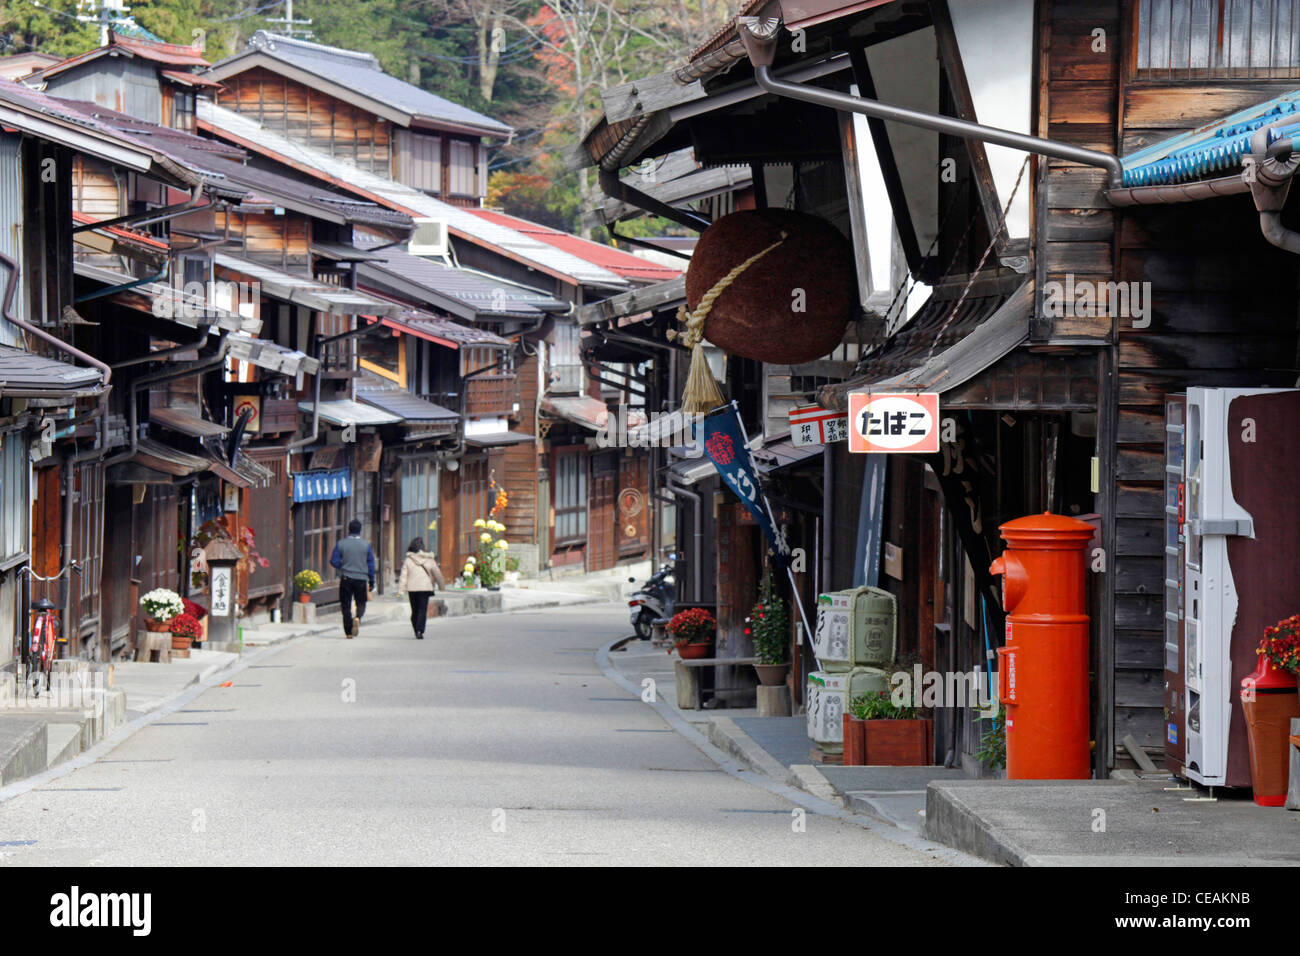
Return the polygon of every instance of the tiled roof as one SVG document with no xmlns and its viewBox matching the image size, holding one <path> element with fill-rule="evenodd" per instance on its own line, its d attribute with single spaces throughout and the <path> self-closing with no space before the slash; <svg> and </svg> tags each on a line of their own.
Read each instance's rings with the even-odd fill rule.
<svg viewBox="0 0 1300 956">
<path fill-rule="evenodd" d="M 681 271 L 647 260 L 624 251 L 546 226 L 503 213 L 485 209 L 470 209 L 471 213 L 489 221 L 516 230 L 631 280 L 646 282 L 666 281 L 681 275 Z"/>
<path fill-rule="evenodd" d="M 52 392 L 75 390 L 95 390 L 102 378 L 98 369 L 81 367 L 52 359 L 14 347 L 0 345 L 0 395 L 7 390 L 48 390 Z"/>
<path fill-rule="evenodd" d="M 630 284 L 624 277 L 538 239 L 473 214 L 470 210 L 450 205 L 413 188 L 359 168 L 345 161 L 270 131 L 249 117 L 201 99 L 196 105 L 199 124 L 221 137 L 339 187 L 350 190 L 413 216 L 445 220 L 452 234 L 525 263 L 570 283 L 622 289 Z"/>
<path fill-rule="evenodd" d="M 1124 186 L 1166 185 L 1191 181 L 1219 171 L 1239 168 L 1245 155 L 1251 151 L 1251 138 L 1265 126 L 1272 126 L 1267 135 L 1267 146 L 1286 136 L 1300 135 L 1300 91 L 1293 91 L 1214 121 L 1190 132 L 1174 136 L 1122 158 Z"/>
<path fill-rule="evenodd" d="M 287 37 L 258 30 L 249 41 L 248 49 L 217 64 L 213 71 L 220 79 L 239 71 L 231 68 L 241 59 L 259 53 L 313 75 L 352 94 L 406 114 L 408 119 L 459 127 L 499 138 L 510 136 L 513 130 L 505 124 L 385 73 L 373 55 Z"/>
<path fill-rule="evenodd" d="M 358 269 L 359 282 L 369 287 L 390 290 L 402 298 L 420 297 L 424 303 L 442 309 L 466 320 L 515 318 L 536 319 L 544 312 L 567 312 L 568 304 L 553 297 L 503 281 L 443 265 L 430 259 L 413 256 L 399 248 L 393 247 L 376 251 L 381 260 L 361 264 Z M 359 235 L 356 244 L 363 249 L 379 242 Z"/>
</svg>

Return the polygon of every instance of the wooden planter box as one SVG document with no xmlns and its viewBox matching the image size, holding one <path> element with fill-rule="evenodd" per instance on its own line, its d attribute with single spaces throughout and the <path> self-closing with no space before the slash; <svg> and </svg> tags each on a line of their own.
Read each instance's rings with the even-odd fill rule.
<svg viewBox="0 0 1300 956">
<path fill-rule="evenodd" d="M 866 764 L 865 753 L 865 727 L 868 721 L 860 720 L 846 713 L 843 717 L 843 766 L 858 766 Z"/>
<path fill-rule="evenodd" d="M 919 718 L 907 720 L 883 720 L 853 721 L 862 726 L 864 758 L 862 762 L 867 765 L 878 766 L 930 766 L 933 747 L 932 720 Z M 849 744 L 847 735 L 845 744 L 846 758 Z"/>
</svg>

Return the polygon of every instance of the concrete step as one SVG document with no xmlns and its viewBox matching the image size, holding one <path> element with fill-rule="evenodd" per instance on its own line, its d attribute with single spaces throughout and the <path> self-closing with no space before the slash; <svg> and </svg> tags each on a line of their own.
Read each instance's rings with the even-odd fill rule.
<svg viewBox="0 0 1300 956">
<path fill-rule="evenodd" d="M 55 766 L 78 755 L 82 750 L 82 725 L 78 723 L 49 723 L 47 727 L 47 768 Z"/>
<path fill-rule="evenodd" d="M 40 718 L 21 715 L 6 714 L 0 717 L 0 787 L 43 771 L 48 757 L 47 732 L 46 722 Z"/>
</svg>

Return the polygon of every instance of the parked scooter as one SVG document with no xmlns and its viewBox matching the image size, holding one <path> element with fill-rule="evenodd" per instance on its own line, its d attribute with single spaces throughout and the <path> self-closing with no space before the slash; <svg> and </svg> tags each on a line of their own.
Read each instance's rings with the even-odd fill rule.
<svg viewBox="0 0 1300 956">
<path fill-rule="evenodd" d="M 652 624 L 656 619 L 672 617 L 676 594 L 675 577 L 677 551 L 668 554 L 668 561 L 638 590 L 629 599 L 630 620 L 637 637 L 642 640 L 648 640 L 652 635 Z M 629 578 L 629 582 L 635 583 L 635 578 Z"/>
</svg>

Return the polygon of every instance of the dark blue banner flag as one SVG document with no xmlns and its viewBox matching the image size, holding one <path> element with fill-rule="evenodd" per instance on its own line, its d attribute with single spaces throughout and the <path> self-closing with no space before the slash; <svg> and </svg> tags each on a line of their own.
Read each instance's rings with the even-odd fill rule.
<svg viewBox="0 0 1300 956">
<path fill-rule="evenodd" d="M 731 404 L 707 415 L 704 420 L 704 450 L 725 483 L 738 496 L 755 518 L 766 536 L 780 568 L 784 568 L 788 565 L 789 549 L 783 537 L 773 523 L 766 500 L 759 488 L 757 473 L 748 449 L 738 411 Z"/>
</svg>

